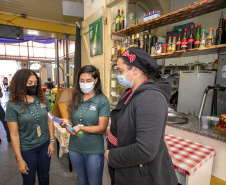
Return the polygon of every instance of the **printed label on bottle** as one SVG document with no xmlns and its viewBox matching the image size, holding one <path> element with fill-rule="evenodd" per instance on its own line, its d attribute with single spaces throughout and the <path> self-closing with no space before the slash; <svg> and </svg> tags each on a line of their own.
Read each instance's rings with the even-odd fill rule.
<svg viewBox="0 0 226 185">
<path fill-rule="evenodd" d="M 119 21 L 119 18 L 116 18 L 116 24 L 119 23 L 120 19 Z"/>
<path fill-rule="evenodd" d="M 116 54 L 115 53 L 115 48 L 112 48 L 112 55 Z"/>
<path fill-rule="evenodd" d="M 198 40 L 194 42 L 194 44 L 199 45 L 200 44 L 200 40 Z"/>
<path fill-rule="evenodd" d="M 176 47 L 174 46 L 172 46 L 171 51 L 175 51 L 176 49 Z"/>
<path fill-rule="evenodd" d="M 186 41 L 188 40 L 185 40 L 181 42 L 181 47 L 187 47 L 188 42 Z"/>
<path fill-rule="evenodd" d="M 177 41 L 176 44 L 177 45 L 181 45 L 181 41 Z"/>
<path fill-rule="evenodd" d="M 194 41 L 194 39 L 188 39 L 188 43 L 193 43 Z"/>
</svg>

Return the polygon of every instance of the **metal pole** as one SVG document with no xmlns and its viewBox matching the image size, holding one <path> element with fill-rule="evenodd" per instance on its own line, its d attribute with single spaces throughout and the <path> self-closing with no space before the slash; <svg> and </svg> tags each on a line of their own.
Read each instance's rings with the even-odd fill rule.
<svg viewBox="0 0 226 185">
<path fill-rule="evenodd" d="M 66 40 L 66 87 L 69 88 L 69 61 L 68 46 L 68 42 L 69 34 L 65 34 Z"/>
<path fill-rule="evenodd" d="M 76 30 L 75 45 L 75 49 L 74 64 L 74 78 L 73 83 L 74 87 L 77 79 L 77 74 L 79 70 L 81 67 L 81 41 L 80 30 L 80 26 L 77 22 L 76 25 Z"/>
<path fill-rule="evenodd" d="M 59 50 L 58 43 L 58 39 L 55 40 L 55 44 L 56 48 L 55 46 L 56 50 L 56 56 L 57 70 L 57 89 L 60 89 L 59 75 Z"/>
</svg>

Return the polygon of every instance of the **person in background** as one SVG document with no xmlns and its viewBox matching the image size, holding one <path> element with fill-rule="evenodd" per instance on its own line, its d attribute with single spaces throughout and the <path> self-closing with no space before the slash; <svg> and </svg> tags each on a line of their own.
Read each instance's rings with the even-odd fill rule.
<svg viewBox="0 0 226 185">
<path fill-rule="evenodd" d="M 48 78 L 46 82 L 43 84 L 48 88 L 46 89 L 50 89 L 54 88 L 54 86 L 51 81 L 51 78 Z"/>
<path fill-rule="evenodd" d="M 108 149 L 105 153 L 105 157 L 109 164 L 109 170 L 111 178 L 111 184 L 122 185 L 176 185 L 178 183 L 173 164 L 164 140 L 165 128 L 168 112 L 168 103 L 170 98 L 171 86 L 168 82 L 161 82 L 157 83 L 153 79 L 159 72 L 159 67 L 154 59 L 150 55 L 140 48 L 136 47 L 131 47 L 122 54 L 117 61 L 118 74 L 117 78 L 120 85 L 128 88 L 122 96 L 116 107 L 111 113 L 111 125 L 108 137 Z"/>
<path fill-rule="evenodd" d="M 4 90 L 7 91 L 8 85 L 8 78 L 6 77 L 5 76 L 3 80 Z"/>
<path fill-rule="evenodd" d="M 2 123 L 6 132 L 7 140 L 9 142 L 11 142 L 9 130 L 7 124 L 8 123 L 4 120 L 5 116 L 5 112 L 2 106 L 1 105 L 1 99 L 0 101 L 0 120 Z M 1 87 L 0 88 L 0 98 L 4 97 L 3 96 L 3 93 Z M 1 138 L 0 141 L 1 143 Z"/>
<path fill-rule="evenodd" d="M 106 131 L 108 125 L 110 113 L 110 105 L 108 100 L 102 92 L 99 70 L 92 65 L 86 65 L 81 68 L 78 73 L 77 80 L 76 84 L 72 93 L 72 97 L 69 102 L 68 111 L 69 115 L 69 120 L 65 119 L 61 119 L 64 123 L 69 124 L 70 119 L 72 121 L 72 125 L 76 133 L 66 130 L 71 134 L 69 142 L 69 156 L 74 170 L 77 175 L 78 185 L 102 185 L 102 180 L 104 164 L 104 142 L 103 135 Z"/>
<path fill-rule="evenodd" d="M 49 185 L 49 175 L 51 155 L 53 154 L 55 149 L 54 128 L 53 121 L 48 117 L 47 113 L 52 109 L 48 100 L 43 94 L 41 86 L 40 80 L 35 72 L 29 69 L 22 69 L 17 71 L 13 77 L 11 83 L 9 90 L 9 100 L 7 104 L 5 120 L 7 123 L 9 128 L 12 145 L 15 153 L 16 159 L 18 164 L 18 168 L 22 174 L 23 180 L 23 185 L 34 185 L 35 183 L 36 171 L 38 175 L 39 184 L 45 185 Z"/>
</svg>

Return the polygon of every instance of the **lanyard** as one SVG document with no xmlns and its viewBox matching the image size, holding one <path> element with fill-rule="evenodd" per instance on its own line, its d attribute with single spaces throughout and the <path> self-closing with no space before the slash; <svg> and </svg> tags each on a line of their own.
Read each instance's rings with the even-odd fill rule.
<svg viewBox="0 0 226 185">
<path fill-rule="evenodd" d="M 86 107 L 83 111 L 83 113 L 81 109 L 80 110 L 80 124 L 82 124 L 83 117 L 85 113 L 90 106 L 91 102 L 90 102 L 88 106 L 89 107 Z"/>
<path fill-rule="evenodd" d="M 36 114 L 35 116 L 35 112 L 29 110 L 31 114 L 32 114 L 35 119 L 37 123 L 38 124 L 40 120 L 39 118 L 40 118 L 38 109 L 39 107 L 39 103 L 36 104 L 35 102 L 36 105 Z M 34 108 L 35 106 L 35 105 L 33 106 Z"/>
</svg>

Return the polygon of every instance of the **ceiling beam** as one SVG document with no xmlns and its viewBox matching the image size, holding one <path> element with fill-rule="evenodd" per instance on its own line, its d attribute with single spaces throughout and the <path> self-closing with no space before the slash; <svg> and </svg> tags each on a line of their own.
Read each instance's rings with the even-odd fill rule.
<svg viewBox="0 0 226 185">
<path fill-rule="evenodd" d="M 63 24 L 58 23 L 44 20 L 28 18 L 24 18 L 20 16 L 6 13 L 0 13 L 0 24 L 8 25 L 13 26 L 23 27 L 23 28 L 35 30 L 61 34 L 65 34 L 75 35 L 76 31 L 76 24 L 75 26 L 71 25 Z"/>
</svg>

